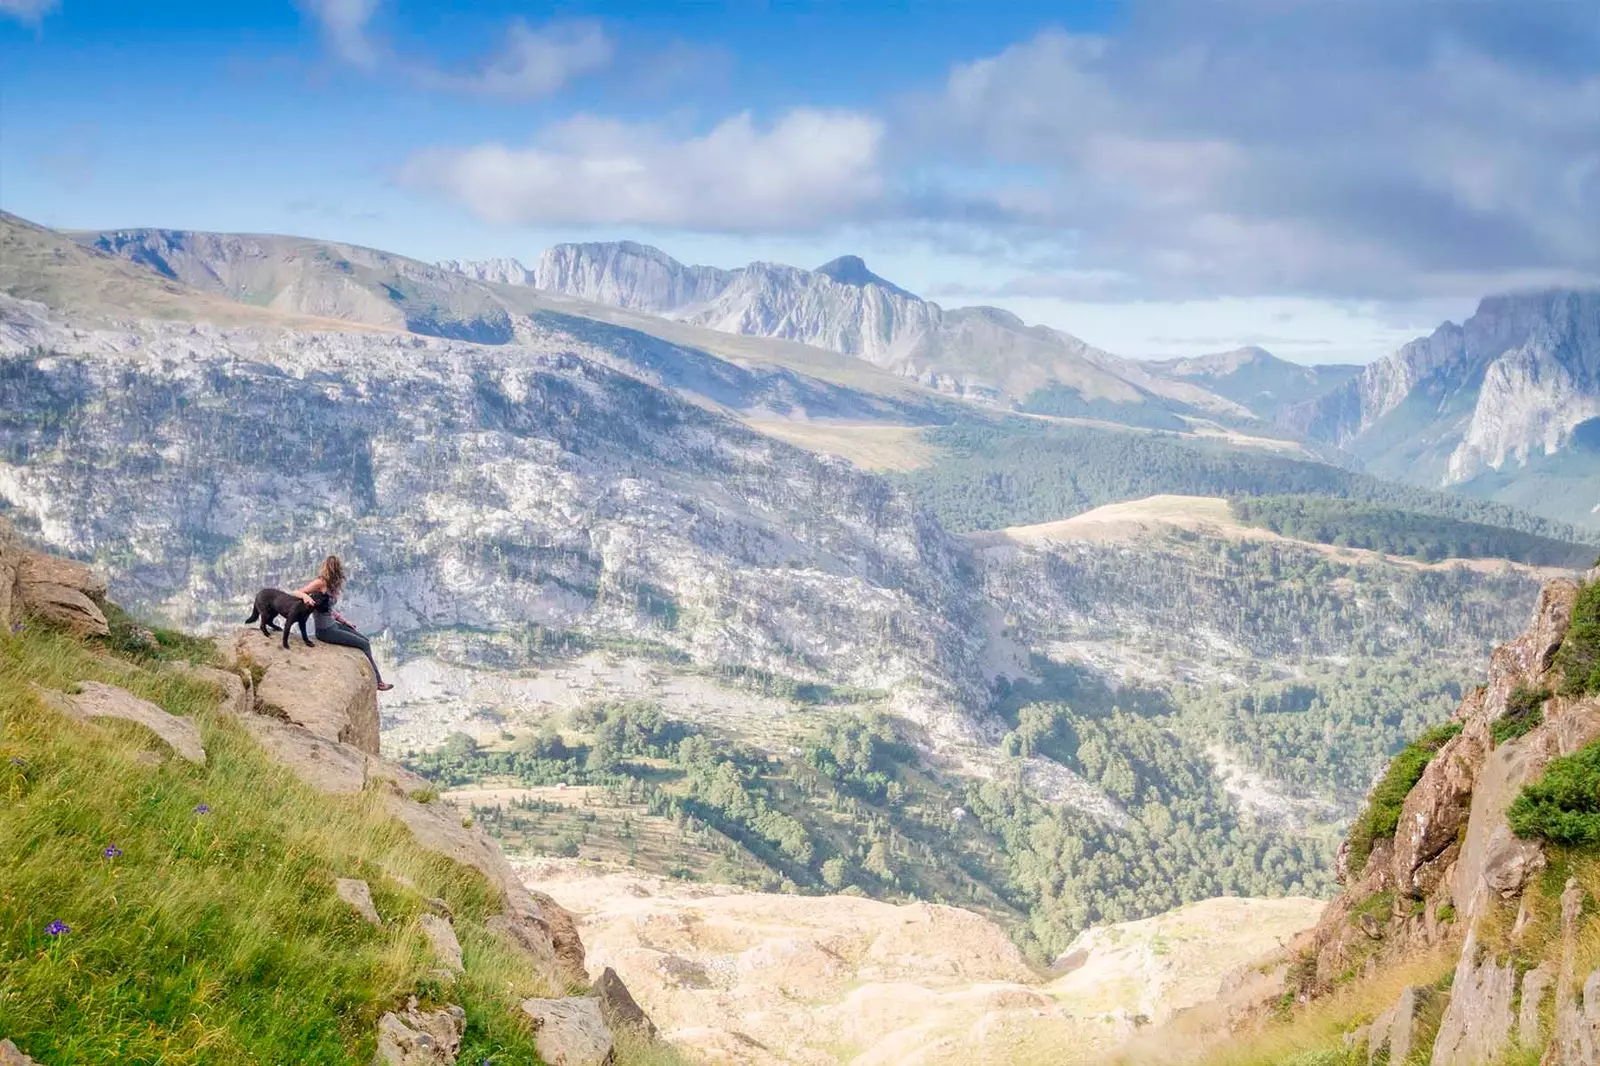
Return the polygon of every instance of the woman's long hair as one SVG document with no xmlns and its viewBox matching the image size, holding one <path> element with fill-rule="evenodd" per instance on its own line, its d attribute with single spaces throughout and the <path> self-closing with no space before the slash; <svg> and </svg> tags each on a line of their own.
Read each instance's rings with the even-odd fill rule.
<svg viewBox="0 0 1600 1066">
<path fill-rule="evenodd" d="M 329 555 L 324 560 L 319 571 L 319 577 L 326 585 L 330 595 L 336 598 L 341 594 L 346 577 L 341 561 L 336 555 Z"/>
</svg>

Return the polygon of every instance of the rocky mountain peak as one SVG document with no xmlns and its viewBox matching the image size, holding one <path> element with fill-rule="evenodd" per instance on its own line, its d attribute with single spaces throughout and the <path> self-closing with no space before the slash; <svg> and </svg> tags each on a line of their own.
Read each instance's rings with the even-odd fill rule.
<svg viewBox="0 0 1600 1066">
<path fill-rule="evenodd" d="M 872 284 L 909 299 L 918 299 L 914 295 L 870 271 L 861 257 L 853 255 L 845 255 L 836 258 L 816 268 L 815 273 L 825 276 L 837 283 L 862 288 Z"/>
</svg>

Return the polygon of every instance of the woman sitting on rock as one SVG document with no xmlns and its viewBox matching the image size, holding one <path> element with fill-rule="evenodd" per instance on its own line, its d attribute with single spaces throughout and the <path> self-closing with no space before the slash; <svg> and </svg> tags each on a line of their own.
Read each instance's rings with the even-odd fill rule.
<svg viewBox="0 0 1600 1066">
<path fill-rule="evenodd" d="M 325 593 L 329 599 L 327 609 L 315 611 L 312 616 L 317 638 L 327 643 L 360 649 L 372 665 L 378 691 L 390 691 L 394 686 L 383 681 L 368 639 L 332 608 L 342 592 L 346 577 L 338 556 L 328 555 L 322 564 L 317 577 L 295 593 L 305 602 L 314 606 L 313 593 Z"/>
</svg>

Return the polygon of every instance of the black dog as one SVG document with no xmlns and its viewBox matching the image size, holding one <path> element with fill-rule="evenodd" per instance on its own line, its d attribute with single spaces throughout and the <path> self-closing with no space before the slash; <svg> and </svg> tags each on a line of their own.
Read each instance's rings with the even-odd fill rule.
<svg viewBox="0 0 1600 1066">
<path fill-rule="evenodd" d="M 313 604 L 308 604 L 297 595 L 268 587 L 258 592 L 250 616 L 245 620 L 245 624 L 258 623 L 262 633 L 265 637 L 280 628 L 274 620 L 281 615 L 285 621 L 282 627 L 282 647 L 287 650 L 291 630 L 297 624 L 306 647 L 314 647 L 313 641 L 307 636 L 306 622 L 314 611 L 327 611 L 330 605 L 329 597 L 323 593 L 311 593 Z"/>
</svg>

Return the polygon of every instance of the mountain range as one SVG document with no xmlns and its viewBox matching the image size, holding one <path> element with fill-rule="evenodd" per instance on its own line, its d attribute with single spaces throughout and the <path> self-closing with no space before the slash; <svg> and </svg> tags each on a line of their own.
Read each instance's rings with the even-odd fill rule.
<svg viewBox="0 0 1600 1066">
<path fill-rule="evenodd" d="M 1200 357 L 1144 362 L 1118 357 L 1053 328 L 1027 325 L 1010 313 L 990 306 L 945 310 L 879 278 L 857 257 L 843 256 L 813 271 L 759 262 L 735 270 L 683 265 L 657 249 L 631 242 L 556 245 L 530 271 L 515 260 L 441 264 L 465 275 L 629 308 L 730 333 L 790 339 L 849 355 L 948 392 L 1046 415 L 1097 418 L 1152 428 L 1179 429 L 1200 419 L 1287 435 L 1346 453 L 1380 476 L 1459 490 L 1589 526 L 1600 517 L 1600 290 L 1552 290 L 1489 296 L 1464 324 L 1449 323 L 1368 366 L 1299 366 L 1252 347 Z"/>
</svg>

